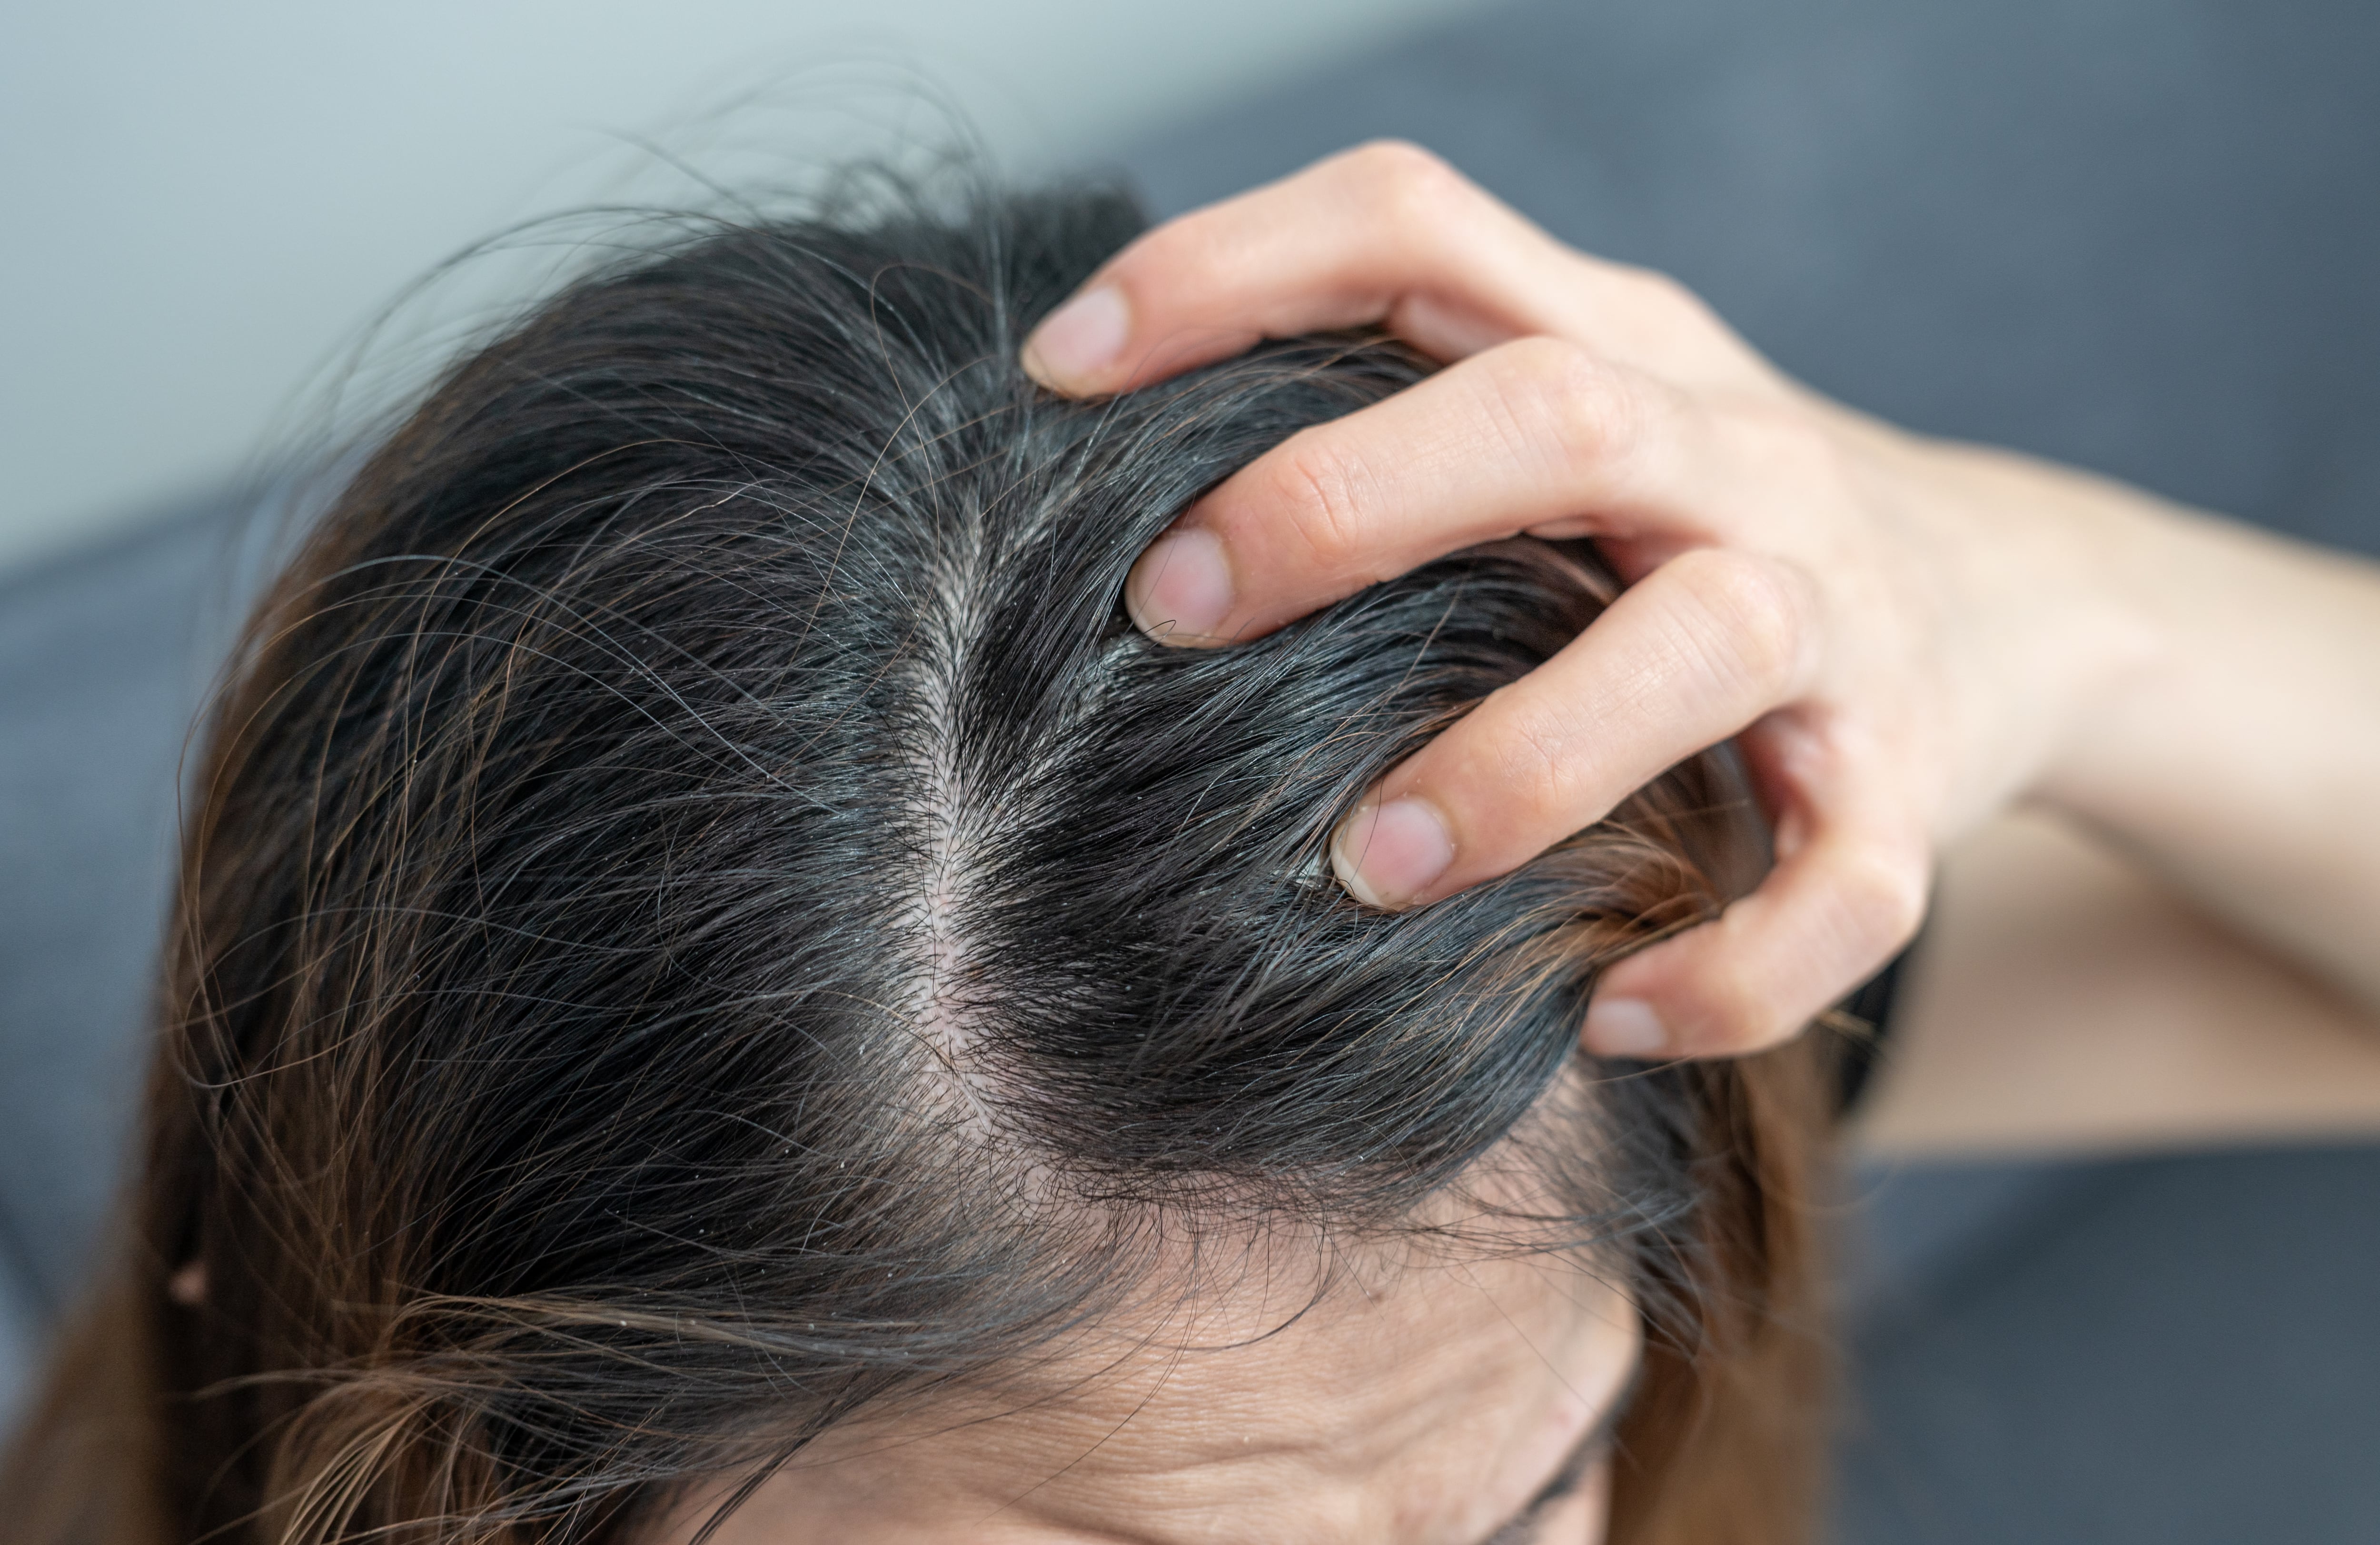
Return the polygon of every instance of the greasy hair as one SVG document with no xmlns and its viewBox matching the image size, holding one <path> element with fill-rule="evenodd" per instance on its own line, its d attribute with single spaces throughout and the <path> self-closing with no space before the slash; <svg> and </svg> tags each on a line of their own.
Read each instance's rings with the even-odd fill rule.
<svg viewBox="0 0 2380 1545">
<path fill-rule="evenodd" d="M 608 258 L 450 370 L 355 471 L 258 612 L 214 713 L 192 797 L 126 1264 L 68 1342 L 0 1502 L 40 1545 L 609 1540 L 697 1481 L 757 1480 L 832 1423 L 1014 1373 L 1111 1312 L 1219 1226 L 1395 1239 L 1501 1154 L 1533 1180 L 1491 1232 L 1621 1272 L 1646 1316 L 1647 1361 L 1619 1431 L 1614 1540 L 1779 1545 L 1802 1535 L 1822 1431 L 1810 1214 L 1824 1091 L 1815 1048 L 1675 1066 L 1588 1060 L 1575 1034 L 1598 970 L 1632 949 L 1712 915 L 1763 868 L 1763 825 L 1724 751 L 1695 757 L 1517 872 L 1410 914 L 1367 910 L 1329 879 L 1328 835 L 1369 784 L 1445 724 L 1574 638 L 1613 593 L 1590 549 L 1516 539 L 1439 561 L 1238 648 L 1167 648 L 1132 627 L 1119 598 L 1132 559 L 1201 493 L 1283 438 L 1415 383 L 1427 364 L 1378 337 L 1295 338 L 1126 398 L 1074 403 L 1040 391 L 1015 363 L 1028 327 L 1143 225 L 1128 199 L 1094 187 L 1020 194 L 974 184 L 959 193 L 880 190 L 791 219 L 707 223 Z"/>
</svg>

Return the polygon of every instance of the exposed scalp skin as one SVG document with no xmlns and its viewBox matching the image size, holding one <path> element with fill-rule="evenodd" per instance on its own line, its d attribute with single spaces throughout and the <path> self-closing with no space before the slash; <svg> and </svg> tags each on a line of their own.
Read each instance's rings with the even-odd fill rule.
<svg viewBox="0 0 2380 1545">
<path fill-rule="evenodd" d="M 1418 359 L 1369 337 L 1294 339 L 1139 395 L 1085 405 L 1043 394 L 1014 364 L 1029 326 L 1141 225 L 1113 193 L 898 190 L 815 219 L 718 227 L 607 264 L 453 371 L 347 486 L 262 610 L 216 721 L 191 811 L 129 1299 L 163 1407 L 155 1539 L 589 1539 L 689 1477 L 769 1464 L 851 1411 L 1010 1367 L 1114 1308 L 1200 1219 L 1392 1237 L 1492 1150 L 1529 1168 L 1543 1211 L 1497 1221 L 1537 1247 L 1600 1250 L 1652 1316 L 1651 1366 L 1624 1438 L 1615 1540 L 1783 1539 L 1807 1497 L 1815 1384 L 1803 1191 L 1819 1114 L 1812 1051 L 1743 1066 L 1588 1064 L 1574 1033 L 1597 969 L 1739 894 L 1764 861 L 1759 823 L 1726 756 L 1682 764 L 1597 826 L 1504 879 L 1407 915 L 1365 910 L 1330 882 L 1321 851 L 1347 806 L 1435 729 L 1554 652 L 1597 614 L 1609 582 L 1586 549 L 1515 540 L 1429 566 L 1239 649 L 1172 651 L 1141 636 L 1119 600 L 1132 559 L 1190 501 L 1268 446 L 1418 379 Z M 173 1303 L 164 1280 L 200 1261 L 205 1302 Z"/>
</svg>

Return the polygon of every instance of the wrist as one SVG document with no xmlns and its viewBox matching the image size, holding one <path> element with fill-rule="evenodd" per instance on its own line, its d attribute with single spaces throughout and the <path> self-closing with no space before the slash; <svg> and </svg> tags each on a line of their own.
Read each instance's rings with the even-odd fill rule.
<svg viewBox="0 0 2380 1545">
<path fill-rule="evenodd" d="M 1953 708 L 1957 762 L 1936 836 L 1951 841 L 2016 802 L 2059 799 L 2091 783 L 2082 773 L 2104 760 L 2103 731 L 2168 667 L 2175 643 L 2167 611 L 2152 602 L 2159 586 L 2143 577 L 2171 563 L 2168 523 L 2156 502 L 2118 484 L 2013 453 L 1972 444 L 1927 440 L 1888 429 L 1908 493 L 1902 502 L 1918 515 L 1920 545 L 1935 554 L 1935 605 L 1946 643 L 1944 688 Z"/>
<path fill-rule="evenodd" d="M 2182 511 L 2129 487 L 2079 471 L 2023 459 L 2020 475 L 2030 484 L 2026 517 L 2040 528 L 2046 582 L 2057 598 L 2056 650 L 2065 712 L 2019 795 L 2096 824 L 2120 826 L 2145 770 L 2170 765 L 2143 731 L 2188 670 L 2189 616 L 2204 611 L 2188 601 L 2200 588 L 2197 524 Z"/>
</svg>

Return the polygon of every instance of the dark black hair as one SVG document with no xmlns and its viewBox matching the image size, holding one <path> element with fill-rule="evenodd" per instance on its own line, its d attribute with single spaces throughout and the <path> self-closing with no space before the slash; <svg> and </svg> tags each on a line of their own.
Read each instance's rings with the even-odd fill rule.
<svg viewBox="0 0 2380 1545">
<path fill-rule="evenodd" d="M 1039 391 L 1015 364 L 1025 330 L 1142 224 L 1127 199 L 1097 189 L 953 194 L 890 193 L 803 220 L 715 225 L 609 262 L 454 369 L 353 478 L 264 609 L 218 718 L 189 829 L 134 1296 L 154 1332 L 164 1538 L 589 1538 L 694 1475 L 762 1468 L 855 1409 L 998 1373 L 1146 1283 L 1159 1243 L 1217 1218 L 1392 1235 L 1498 1144 L 1516 1145 L 1550 1204 L 1524 1221 L 1532 1247 L 1598 1248 L 1655 1316 L 1655 1369 L 1622 1473 L 1623 1538 L 1667 1539 L 1730 1514 L 1693 1488 L 1768 1489 L 1744 1527 L 1773 1542 L 1808 1444 L 1776 1415 L 1808 1390 L 1807 1360 L 1775 1353 L 1807 1285 L 1798 1188 L 1816 1120 L 1799 1052 L 1751 1067 L 1585 1064 L 1574 1033 L 1598 967 L 1713 911 L 1759 871 L 1761 828 L 1725 755 L 1699 757 L 1514 875 L 1405 916 L 1366 910 L 1328 878 L 1327 834 L 1366 786 L 1432 732 L 1573 638 L 1611 592 L 1590 550 L 1515 540 L 1437 563 L 1238 649 L 1179 651 L 1138 634 L 1119 603 L 1133 557 L 1199 493 L 1281 438 L 1415 382 L 1426 362 L 1372 337 L 1293 339 L 1130 398 L 1078 404 Z M 202 1262 L 204 1302 L 172 1303 L 164 1284 Z"/>
</svg>

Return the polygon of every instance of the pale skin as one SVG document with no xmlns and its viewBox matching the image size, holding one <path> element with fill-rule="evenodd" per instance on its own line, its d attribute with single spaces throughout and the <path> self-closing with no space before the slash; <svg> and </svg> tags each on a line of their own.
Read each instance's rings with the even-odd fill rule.
<svg viewBox="0 0 2380 1545">
<path fill-rule="evenodd" d="M 1977 1159 L 2131 1153 L 2231 1145 L 2368 1139 L 2380 1135 L 2380 1016 L 2333 982 L 2198 906 L 2141 865 L 2050 810 L 2034 808 L 1999 817 L 1946 854 L 1925 935 L 1899 991 L 1887 1060 L 1849 1135 L 1870 1159 Z"/>
<path fill-rule="evenodd" d="M 2185 898 L 2372 1011 L 2380 1002 L 2380 571 L 2020 456 L 1915 437 L 1830 402 L 1780 374 L 1673 282 L 1564 249 L 1422 151 L 1390 143 L 1363 148 L 1154 229 L 1110 262 L 1026 343 L 1026 366 L 1053 389 L 1084 395 L 1138 388 L 1270 336 L 1377 323 L 1447 365 L 1390 401 L 1295 436 L 1201 500 L 1135 568 L 1126 602 L 1148 631 L 1177 645 L 1229 645 L 1444 553 L 1517 532 L 1593 536 L 1633 584 L 1611 611 L 1555 660 L 1499 694 L 1392 773 L 1341 828 L 1333 867 L 1358 899 L 1391 908 L 1425 904 L 1503 871 L 1601 816 L 1656 771 L 1736 735 L 1775 821 L 1779 864 L 1755 894 L 1607 973 L 1583 1030 L 1595 1051 L 1640 1056 L 1740 1053 L 1789 1037 L 1905 944 L 1921 921 L 1937 855 L 2021 801 L 2046 806 L 2116 847 Z"/>
<path fill-rule="evenodd" d="M 1776 828 L 1779 863 L 1753 896 L 1607 972 L 1582 1033 L 1592 1051 L 1634 1056 L 1733 1054 L 1787 1039 L 1901 947 L 1939 898 L 1896 1021 L 1894 1056 L 1853 1137 L 1885 1154 L 2054 1152 L 2380 1132 L 2380 569 L 2016 455 L 1916 437 L 1828 401 L 1780 374 L 1674 283 L 1564 249 L 1420 150 L 1379 144 L 1162 225 L 1114 258 L 1026 344 L 1026 367 L 1052 390 L 1087 396 L 1143 387 L 1270 336 L 1378 324 L 1447 367 L 1392 400 L 1295 436 L 1203 499 L 1135 566 L 1126 605 L 1152 636 L 1185 647 L 1228 646 L 1445 553 L 1520 532 L 1595 538 L 1631 586 L 1572 646 L 1396 768 L 1340 829 L 1333 868 L 1358 900 L 1388 908 L 1425 905 L 1520 864 L 1694 750 L 1738 736 Z M 818 1539 L 1581 1545 L 1602 1538 L 1605 1477 L 1592 1441 L 1633 1368 L 1640 1332 L 1625 1299 L 1561 1258 L 1512 1258 L 1360 1271 L 1273 1336 L 1304 1278 L 1256 1274 L 1184 1322 L 1155 1310 L 1082 1347 L 1040 1393 L 952 1404 L 832 1432 L 714 1535 L 722 1545 Z M 715 1496 L 689 1494 L 652 1534 L 658 1545 L 688 1540 Z"/>
<path fill-rule="evenodd" d="M 1052 1364 L 992 1390 L 835 1429 L 772 1477 L 711 1536 L 718 1545 L 1594 1545 L 1602 1539 L 1608 1486 L 1602 1424 L 1634 1369 L 1641 1338 L 1633 1306 L 1593 1271 L 1560 1254 L 1418 1260 L 1338 1255 L 1319 1300 L 1313 1261 L 1255 1270 L 1187 1300 L 1157 1301 L 1079 1339 Z M 723 1485 L 689 1491 L 642 1538 L 650 1545 L 687 1545 L 724 1495 Z"/>
</svg>

